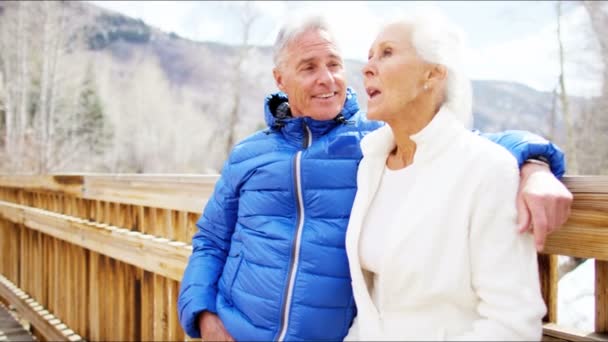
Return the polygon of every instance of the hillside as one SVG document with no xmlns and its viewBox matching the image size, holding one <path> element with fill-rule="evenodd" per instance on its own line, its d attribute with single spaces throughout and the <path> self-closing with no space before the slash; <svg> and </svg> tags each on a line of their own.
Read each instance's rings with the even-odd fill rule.
<svg viewBox="0 0 608 342">
<path fill-rule="evenodd" d="M 173 33 L 163 32 L 138 20 L 82 2 L 65 2 L 66 17 L 71 18 L 67 33 L 73 42 L 61 61 L 64 69 L 69 75 L 82 75 L 88 69 L 93 71 L 94 82 L 106 115 L 114 126 L 114 137 L 106 168 L 99 171 L 128 172 L 213 172 L 219 170 L 225 157 L 225 144 L 230 115 L 237 95 L 239 99 L 239 115 L 235 133 L 238 140 L 265 126 L 263 120 L 263 100 L 268 93 L 276 91 L 272 75 L 272 61 L 270 47 L 251 47 L 240 70 L 234 70 L 240 48 L 216 43 L 197 42 L 182 38 Z M 549 134 L 548 124 L 552 106 L 552 94 L 540 92 L 520 84 L 495 81 L 473 81 L 475 126 L 483 131 L 496 131 L 510 128 L 531 130 L 543 134 Z M 367 107 L 360 71 L 364 63 L 346 60 L 347 83 L 357 91 L 362 108 Z M 233 83 L 237 76 L 241 79 L 238 87 Z M 0 4 L 0 19 L 4 12 Z"/>
</svg>

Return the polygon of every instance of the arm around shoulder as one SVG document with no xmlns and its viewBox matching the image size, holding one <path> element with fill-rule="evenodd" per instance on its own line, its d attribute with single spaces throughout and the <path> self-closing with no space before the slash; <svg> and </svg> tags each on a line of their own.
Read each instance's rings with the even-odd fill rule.
<svg viewBox="0 0 608 342">
<path fill-rule="evenodd" d="M 556 178 L 561 179 L 565 172 L 566 168 L 566 163 L 564 154 L 558 146 L 539 136 L 530 132 L 519 130 L 509 130 L 499 133 L 491 133 L 481 134 L 481 135 L 505 148 L 517 159 L 520 169 L 527 160 L 536 159 L 546 161 L 549 165 L 552 172 Z"/>
</svg>

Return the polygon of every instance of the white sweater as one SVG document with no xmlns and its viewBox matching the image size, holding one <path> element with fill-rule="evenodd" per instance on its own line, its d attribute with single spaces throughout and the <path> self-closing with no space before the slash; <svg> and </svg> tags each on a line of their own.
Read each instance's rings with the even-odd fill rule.
<svg viewBox="0 0 608 342">
<path fill-rule="evenodd" d="M 366 136 L 362 142 L 363 157 L 357 175 L 358 190 L 352 211 L 346 239 L 354 296 L 358 312 L 346 340 L 540 340 L 542 333 L 542 318 L 546 310 L 540 291 L 536 254 L 532 235 L 517 233 L 515 203 L 519 177 L 518 165 L 512 155 L 503 148 L 466 130 L 447 109 L 442 109 L 424 129 L 411 137 L 417 144 L 413 164 L 407 167 L 415 182 L 407 188 L 394 187 L 403 195 L 397 211 L 386 212 L 392 224 L 379 226 L 369 222 L 365 228 L 383 233 L 382 262 L 374 275 L 361 269 L 359 247 L 362 226 L 384 170 L 387 156 L 395 144 L 390 127 L 386 126 Z"/>
</svg>

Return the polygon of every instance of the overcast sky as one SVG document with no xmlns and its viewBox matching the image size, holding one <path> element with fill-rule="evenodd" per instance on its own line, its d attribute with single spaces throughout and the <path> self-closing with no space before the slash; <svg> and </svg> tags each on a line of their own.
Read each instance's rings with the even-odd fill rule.
<svg viewBox="0 0 608 342">
<path fill-rule="evenodd" d="M 556 4 L 552 1 L 497 1 L 479 2 L 459 1 L 437 2 L 393 2 L 359 1 L 319 2 L 311 1 L 299 2 L 257 1 L 251 3 L 261 14 L 253 27 L 252 43 L 259 45 L 270 45 L 284 19 L 292 12 L 319 12 L 325 14 L 336 27 L 336 34 L 346 58 L 365 61 L 369 47 L 381 23 L 409 10 L 428 7 L 438 9 L 465 32 L 469 49 L 468 73 L 474 79 L 506 80 L 520 82 L 539 90 L 552 91 L 557 83 L 559 72 L 556 32 Z M 117 11 L 126 15 L 141 19 L 148 24 L 196 41 L 211 41 L 233 44 L 239 43 L 239 14 L 244 2 L 236 1 L 219 2 L 208 1 L 90 1 L 99 6 Z M 603 66 L 597 56 L 597 43 L 590 31 L 587 14 L 577 2 L 565 2 L 563 11 L 564 45 L 567 55 L 566 76 L 570 93 L 585 96 L 593 95 L 599 87 L 599 74 Z"/>
</svg>

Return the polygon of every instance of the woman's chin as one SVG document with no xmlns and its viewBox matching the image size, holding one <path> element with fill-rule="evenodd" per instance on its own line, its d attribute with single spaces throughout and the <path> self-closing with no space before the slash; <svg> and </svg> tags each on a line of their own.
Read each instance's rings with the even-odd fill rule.
<svg viewBox="0 0 608 342">
<path fill-rule="evenodd" d="M 381 121 L 382 119 L 380 114 L 377 110 L 368 108 L 367 115 L 367 119 L 370 120 L 374 120 L 378 121 L 379 120 Z"/>
</svg>

